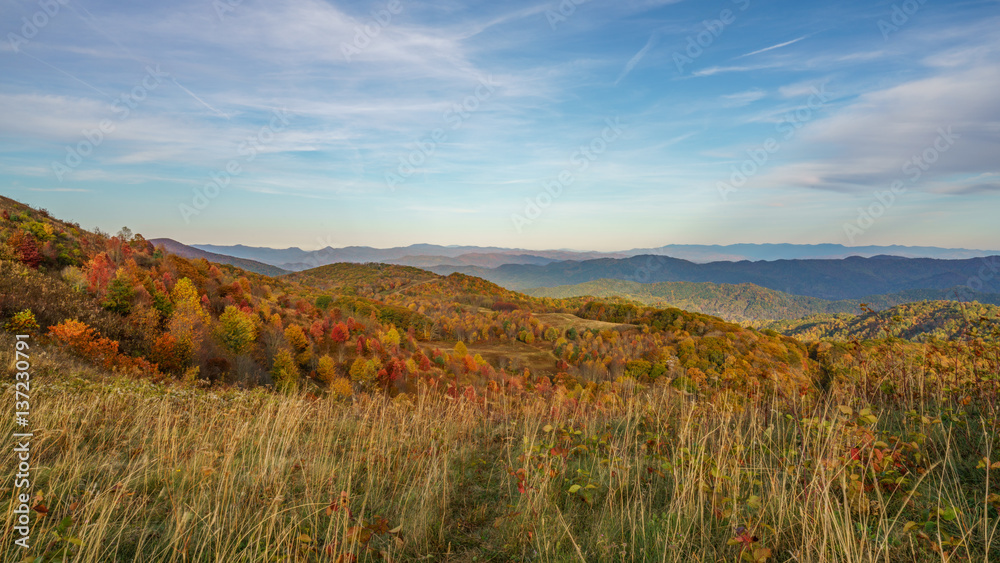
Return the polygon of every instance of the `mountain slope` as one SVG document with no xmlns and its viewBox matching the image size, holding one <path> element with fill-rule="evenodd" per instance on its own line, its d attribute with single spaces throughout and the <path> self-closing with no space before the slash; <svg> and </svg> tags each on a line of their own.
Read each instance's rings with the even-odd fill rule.
<svg viewBox="0 0 1000 563">
<path fill-rule="evenodd" d="M 158 238 L 148 241 L 157 247 L 163 247 L 167 252 L 190 259 L 205 259 L 211 262 L 233 265 L 248 271 L 273 277 L 285 274 L 288 271 L 278 267 L 253 260 L 208 252 L 179 242 L 169 238 Z"/>
</svg>

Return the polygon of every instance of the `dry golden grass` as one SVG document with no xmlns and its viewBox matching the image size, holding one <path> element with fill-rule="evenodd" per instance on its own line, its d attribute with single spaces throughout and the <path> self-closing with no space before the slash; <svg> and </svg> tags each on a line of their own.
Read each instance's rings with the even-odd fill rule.
<svg viewBox="0 0 1000 563">
<path fill-rule="evenodd" d="M 567 330 L 572 328 L 578 330 L 594 329 L 599 330 L 634 329 L 635 325 L 624 324 L 585 319 L 569 313 L 536 313 L 532 315 L 543 323 L 547 325 L 555 327 L 561 331 Z"/>
<path fill-rule="evenodd" d="M 59 355 L 36 350 L 31 419 L 34 493 L 49 512 L 33 521 L 32 548 L 26 552 L 12 544 L 12 502 L 4 509 L 7 522 L 0 548 L 4 560 L 107 561 L 344 561 L 357 560 L 492 561 L 901 561 L 1000 561 L 1000 518 L 997 513 L 1000 471 L 976 468 L 979 456 L 1000 461 L 996 409 L 976 400 L 961 408 L 941 397 L 889 408 L 842 396 L 834 403 L 808 396 L 785 401 L 724 397 L 704 405 L 669 387 L 641 390 L 628 381 L 588 388 L 575 398 L 491 396 L 475 401 L 426 394 L 364 398 L 348 403 L 255 391 L 166 386 L 98 374 Z M 897 454 L 905 473 L 879 463 L 881 445 Z M 0 334 L 1 366 L 11 365 L 12 338 Z M 870 484 L 868 471 L 880 479 L 904 478 L 898 488 Z M 14 471 L 4 470 L 1 488 L 11 494 Z M 8 436 L 15 431 L 12 416 L 4 416 L 0 427 Z M 10 446 L 0 456 L 2 467 L 15 467 Z"/>
</svg>

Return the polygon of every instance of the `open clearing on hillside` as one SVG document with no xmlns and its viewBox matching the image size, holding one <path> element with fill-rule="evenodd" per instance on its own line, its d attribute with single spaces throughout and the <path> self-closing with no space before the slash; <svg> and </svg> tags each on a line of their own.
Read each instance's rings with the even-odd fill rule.
<svg viewBox="0 0 1000 563">
<path fill-rule="evenodd" d="M 525 368 L 530 369 L 531 373 L 541 375 L 551 375 L 556 373 L 555 364 L 557 359 L 549 350 L 538 348 L 519 341 L 500 343 L 480 342 L 466 345 L 470 354 L 479 355 L 492 365 L 506 369 L 510 372 L 521 372 Z M 451 350 L 455 342 L 443 341 L 432 341 L 425 348 L 425 354 L 429 354 L 435 347 L 444 350 Z"/>
<path fill-rule="evenodd" d="M 540 313 L 532 315 L 537 319 L 546 324 L 562 330 L 573 328 L 578 330 L 585 329 L 610 330 L 635 329 L 635 325 L 615 323 L 585 319 L 581 318 L 569 313 Z"/>
<path fill-rule="evenodd" d="M 555 364 L 557 359 L 550 351 L 539 349 L 521 342 L 505 343 L 488 343 L 478 342 L 467 347 L 471 354 L 479 354 L 492 365 L 505 367 L 510 371 L 519 372 L 528 367 L 532 374 L 556 374 Z"/>
</svg>

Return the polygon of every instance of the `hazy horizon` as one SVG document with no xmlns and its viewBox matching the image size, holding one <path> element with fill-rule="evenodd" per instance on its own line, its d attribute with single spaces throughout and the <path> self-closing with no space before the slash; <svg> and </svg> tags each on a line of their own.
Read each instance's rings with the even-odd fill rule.
<svg viewBox="0 0 1000 563">
<path fill-rule="evenodd" d="M 460 247 L 501 248 L 508 250 L 543 251 L 558 251 L 586 253 L 591 252 L 610 253 L 630 251 L 640 249 L 655 249 L 670 246 L 697 246 L 725 248 L 735 246 L 747 245 L 766 246 L 810 246 L 837 245 L 841 243 L 793 243 L 781 242 L 777 243 L 769 242 L 762 243 L 746 242 L 727 244 L 681 244 L 668 243 L 661 245 L 646 247 L 618 248 L 608 250 L 588 248 L 560 248 L 538 247 L 534 248 L 518 247 L 487 246 L 466 244 L 443 244 L 423 242 L 413 242 L 406 244 L 391 246 L 376 246 L 361 244 L 330 247 L 336 249 L 354 247 L 372 248 L 378 250 L 383 250 L 397 248 L 404 248 L 421 245 L 427 245 L 453 248 Z M 212 247 L 240 246 L 278 250 L 284 250 L 298 248 L 305 251 L 321 250 L 323 248 L 306 248 L 290 246 L 284 246 L 250 245 L 242 243 L 221 244 L 212 242 L 185 242 L 173 237 L 147 237 L 151 239 L 158 238 L 169 238 L 188 246 L 197 247 L 207 246 Z M 933 248 L 943 250 L 963 250 L 985 252 L 1000 252 L 1000 250 L 985 248 L 944 247 L 931 245 L 912 245 L 889 244 L 885 245 L 860 245 L 854 246 L 840 245 L 848 250 L 856 248 L 881 247 L 920 248 Z"/>
</svg>

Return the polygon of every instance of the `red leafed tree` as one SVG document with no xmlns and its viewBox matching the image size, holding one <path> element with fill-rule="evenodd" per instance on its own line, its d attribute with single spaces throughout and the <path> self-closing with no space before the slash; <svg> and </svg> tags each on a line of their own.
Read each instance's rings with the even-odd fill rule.
<svg viewBox="0 0 1000 563">
<path fill-rule="evenodd" d="M 88 262 L 85 267 L 86 276 L 89 290 L 92 294 L 103 296 L 111 279 L 114 275 L 116 269 L 115 266 L 108 257 L 106 253 L 100 253 Z"/>
<path fill-rule="evenodd" d="M 338 322 L 331 330 L 330 335 L 331 339 L 336 345 L 339 361 L 343 363 L 344 347 L 344 343 L 349 339 L 349 330 L 346 324 L 342 322 Z"/>
<path fill-rule="evenodd" d="M 321 342 L 325 335 L 326 329 L 326 324 L 324 320 L 317 320 L 312 323 L 309 330 L 309 333 L 313 338 L 316 342 Z"/>
<path fill-rule="evenodd" d="M 414 353 L 413 358 L 419 367 L 420 371 L 429 371 L 431 367 L 431 360 L 424 354 L 420 351 Z"/>
<path fill-rule="evenodd" d="M 330 336 L 333 341 L 337 343 L 341 343 L 346 342 L 349 336 L 349 329 L 347 325 L 343 322 L 339 322 L 333 326 Z"/>
</svg>

